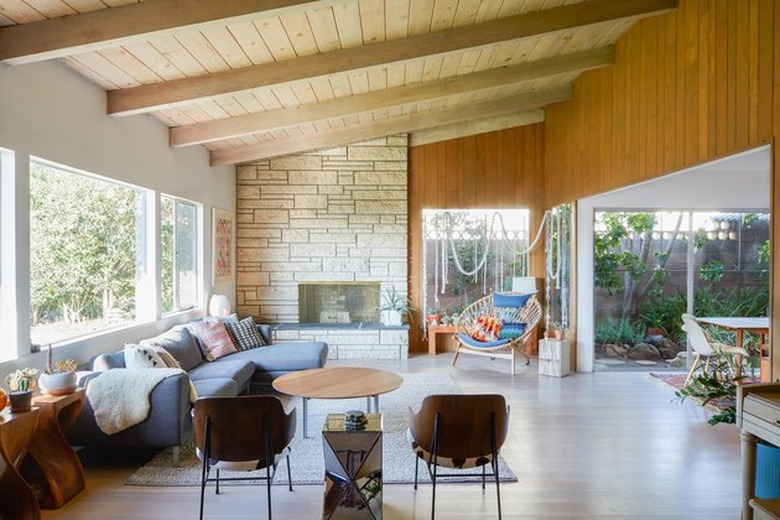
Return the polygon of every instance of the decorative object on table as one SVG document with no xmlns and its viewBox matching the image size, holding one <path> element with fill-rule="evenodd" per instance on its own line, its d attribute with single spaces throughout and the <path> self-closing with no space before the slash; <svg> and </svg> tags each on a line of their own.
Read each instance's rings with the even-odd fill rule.
<svg viewBox="0 0 780 520">
<path fill-rule="evenodd" d="M 0 390 L 0 412 L 5 408 L 8 403 L 8 396 L 6 392 L 1 387 Z"/>
<path fill-rule="evenodd" d="M 228 317 L 231 313 L 231 305 L 227 295 L 221 294 L 213 294 L 210 299 L 208 308 L 209 312 L 209 315 L 217 317 Z"/>
<path fill-rule="evenodd" d="M 216 208 L 213 208 L 212 215 L 212 278 L 214 284 L 230 282 L 234 279 L 235 269 L 235 217 L 233 212 Z"/>
<path fill-rule="evenodd" d="M 357 410 L 351 410 L 344 413 L 344 425 L 347 430 L 360 430 L 365 429 L 367 423 L 367 419 L 363 411 Z"/>
<path fill-rule="evenodd" d="M 27 368 L 17 370 L 6 377 L 5 382 L 11 391 L 9 395 L 11 406 L 11 412 L 16 413 L 30 411 L 33 390 L 37 388 L 37 369 L 27 367 Z"/>
<path fill-rule="evenodd" d="M 382 415 L 373 413 L 363 417 L 365 424 L 361 429 L 350 428 L 346 421 L 346 414 L 328 414 L 322 431 L 323 451 L 325 466 L 325 495 L 323 501 L 323 518 L 364 518 L 372 520 L 382 519 L 382 456 L 383 446 Z"/>
<path fill-rule="evenodd" d="M 437 325 L 441 323 L 442 315 L 438 309 L 434 308 L 428 308 L 426 311 L 426 319 L 428 326 L 433 326 Z"/>
<path fill-rule="evenodd" d="M 399 294 L 393 284 L 382 291 L 381 296 L 382 303 L 379 309 L 383 319 L 383 324 L 391 326 L 401 326 L 405 320 L 411 320 L 411 313 L 414 309 L 410 304 L 408 296 Z"/>
<path fill-rule="evenodd" d="M 76 371 L 77 367 L 76 360 L 72 358 L 54 361 L 51 343 L 47 351 L 47 358 L 46 367 L 43 373 L 41 373 L 38 379 L 38 384 L 44 394 L 55 396 L 67 395 L 74 392 L 76 388 Z"/>
</svg>

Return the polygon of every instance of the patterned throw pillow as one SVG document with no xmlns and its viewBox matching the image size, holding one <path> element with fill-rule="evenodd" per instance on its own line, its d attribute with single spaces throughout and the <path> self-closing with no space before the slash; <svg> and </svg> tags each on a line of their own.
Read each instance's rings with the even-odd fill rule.
<svg viewBox="0 0 780 520">
<path fill-rule="evenodd" d="M 260 333 L 252 317 L 251 316 L 234 323 L 226 322 L 225 326 L 233 342 L 239 350 L 247 350 L 267 345 Z"/>
<path fill-rule="evenodd" d="M 158 354 L 150 347 L 142 346 L 130 343 L 126 343 L 124 349 L 125 366 L 129 369 L 156 368 L 164 368 L 165 364 Z"/>
<path fill-rule="evenodd" d="M 486 312 L 477 317 L 475 325 L 471 332 L 471 337 L 476 340 L 483 342 L 494 341 L 499 339 L 499 335 L 502 328 L 502 321 L 486 311 Z"/>
<path fill-rule="evenodd" d="M 150 348 L 160 357 L 164 364 L 165 368 L 181 368 L 180 364 L 173 355 L 164 348 L 160 346 L 154 345 L 150 345 Z"/>
<path fill-rule="evenodd" d="M 504 323 L 498 335 L 498 339 L 506 339 L 513 340 L 518 338 L 522 336 L 525 331 L 526 323 L 516 323 L 510 322 L 508 323 Z"/>
<path fill-rule="evenodd" d="M 213 361 L 221 357 L 234 353 L 238 351 L 227 331 L 225 324 L 217 318 L 209 317 L 191 324 L 192 329 L 198 338 L 208 360 Z"/>
</svg>

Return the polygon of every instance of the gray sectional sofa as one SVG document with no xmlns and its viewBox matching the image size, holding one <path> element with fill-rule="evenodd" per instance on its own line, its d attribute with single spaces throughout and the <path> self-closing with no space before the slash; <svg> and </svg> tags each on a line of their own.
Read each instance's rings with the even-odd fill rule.
<svg viewBox="0 0 780 520">
<path fill-rule="evenodd" d="M 259 332 L 268 345 L 227 355 L 214 361 L 207 361 L 197 342 L 197 338 L 184 326 L 175 327 L 166 333 L 146 341 L 164 347 L 179 363 L 185 372 L 166 378 L 155 387 L 150 396 L 151 410 L 149 417 L 141 423 L 112 435 L 107 435 L 100 430 L 94 418 L 94 412 L 87 399 L 80 415 L 67 432 L 68 441 L 75 446 L 132 447 L 157 447 L 178 446 L 192 437 L 190 390 L 190 380 L 199 396 L 233 396 L 246 392 L 251 383 L 267 384 L 280 375 L 294 371 L 323 367 L 327 359 L 328 345 L 322 342 L 287 342 L 271 344 L 271 329 L 265 325 L 258 325 Z M 125 370 L 124 353 L 120 351 L 99 355 L 91 361 L 91 372 L 82 378 L 83 384 L 100 375 L 103 370 Z"/>
</svg>

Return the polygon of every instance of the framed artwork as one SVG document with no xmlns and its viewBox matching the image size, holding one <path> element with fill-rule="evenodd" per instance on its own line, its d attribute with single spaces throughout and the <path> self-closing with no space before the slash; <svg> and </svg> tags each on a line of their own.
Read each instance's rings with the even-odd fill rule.
<svg viewBox="0 0 780 520">
<path fill-rule="evenodd" d="M 214 285 L 226 282 L 230 282 L 234 279 L 235 267 L 235 216 L 233 212 L 216 208 L 212 208 L 212 277 Z"/>
</svg>

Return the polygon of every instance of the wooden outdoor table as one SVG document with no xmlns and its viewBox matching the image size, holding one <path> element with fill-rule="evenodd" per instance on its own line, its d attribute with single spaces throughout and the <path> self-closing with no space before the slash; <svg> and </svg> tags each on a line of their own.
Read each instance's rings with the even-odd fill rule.
<svg viewBox="0 0 780 520">
<path fill-rule="evenodd" d="M 39 411 L 36 407 L 27 412 L 12 414 L 9 407 L 0 413 L 0 472 L 0 505 L 2 505 L 2 520 L 40 520 L 39 506 L 33 491 L 17 470 L 18 464 L 25 453 L 27 447 L 35 432 L 39 417 Z"/>
</svg>

